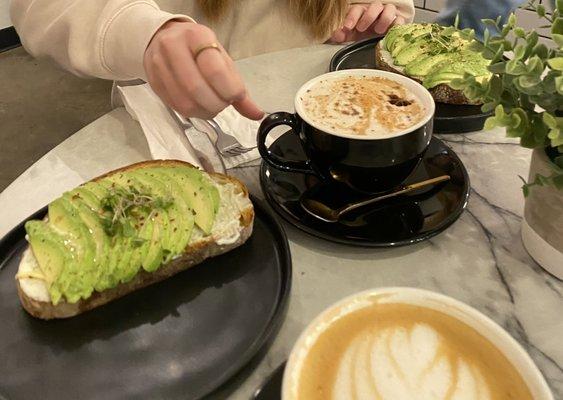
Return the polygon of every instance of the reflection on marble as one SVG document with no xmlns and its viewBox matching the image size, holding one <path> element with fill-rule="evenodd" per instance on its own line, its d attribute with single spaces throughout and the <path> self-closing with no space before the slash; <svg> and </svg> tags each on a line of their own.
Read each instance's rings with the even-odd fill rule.
<svg viewBox="0 0 563 400">
<path fill-rule="evenodd" d="M 563 399 L 563 282 L 544 272 L 526 253 L 520 240 L 520 223 L 524 205 L 518 175 L 527 176 L 531 152 L 518 146 L 514 140 L 505 138 L 500 130 L 462 135 L 444 135 L 440 138 L 455 150 L 467 167 L 471 179 L 472 191 L 468 209 L 455 224 L 441 234 L 423 243 L 398 249 L 369 249 L 353 248 L 319 240 L 285 224 L 291 247 L 294 269 L 292 293 L 286 320 L 266 355 L 219 393 L 209 398 L 247 400 L 261 381 L 286 359 L 299 334 L 311 319 L 332 303 L 350 294 L 369 288 L 387 286 L 408 286 L 424 288 L 447 294 L 477 308 L 508 330 L 528 351 L 546 377 L 557 399 Z M 150 157 L 138 124 L 128 118 L 125 110 L 116 110 L 86 127 L 44 157 L 0 195 L 0 236 L 4 235 L 11 226 L 66 189 L 111 169 Z M 326 71 L 330 57 L 337 49 L 328 45 L 261 56 L 237 62 L 251 92 L 266 111 L 291 110 L 293 93 L 307 79 Z M 258 180 L 258 162 L 229 171 L 243 180 L 258 199 L 263 199 Z"/>
</svg>

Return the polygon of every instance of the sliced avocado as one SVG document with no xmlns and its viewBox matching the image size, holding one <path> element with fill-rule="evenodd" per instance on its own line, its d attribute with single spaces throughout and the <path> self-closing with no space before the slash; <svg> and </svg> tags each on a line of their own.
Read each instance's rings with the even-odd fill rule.
<svg viewBox="0 0 563 400">
<path fill-rule="evenodd" d="M 162 244 L 163 238 L 167 235 L 168 221 L 168 213 L 164 210 L 159 210 L 149 217 L 153 223 L 153 230 L 149 245 L 147 254 L 142 263 L 143 268 L 148 272 L 153 272 L 160 267 L 163 263 L 165 255 L 165 249 Z"/>
<path fill-rule="evenodd" d="M 417 24 L 406 24 L 402 25 L 396 25 L 391 28 L 384 37 L 384 41 L 383 45 L 386 50 L 391 51 L 394 43 L 397 38 L 402 37 L 416 29 L 421 27 Z"/>
<path fill-rule="evenodd" d="M 99 212 L 101 208 L 101 201 L 100 203 L 101 198 L 99 198 L 93 193 L 84 186 L 81 186 L 69 192 L 68 191 L 65 195 L 69 197 L 73 200 L 79 200 L 95 212 Z"/>
<path fill-rule="evenodd" d="M 149 243 L 147 239 L 145 243 L 139 246 L 132 245 L 132 239 L 129 239 L 128 248 L 129 254 L 121 260 L 118 265 L 119 277 L 120 282 L 125 283 L 133 279 L 141 268 L 143 257 L 144 252 L 145 254 L 145 249 L 148 249 Z M 148 236 L 148 234 L 143 232 L 143 238 Z M 152 235 L 152 221 L 150 224 L 151 233 Z"/>
<path fill-rule="evenodd" d="M 49 204 L 48 211 L 49 225 L 65 239 L 65 244 L 69 251 L 75 252 L 77 262 L 69 265 L 70 268 L 65 269 L 64 274 L 75 275 L 79 275 L 80 279 L 71 278 L 68 289 L 64 294 L 68 301 L 74 302 L 71 299 L 88 298 L 91 294 L 96 280 L 97 270 L 95 263 L 96 249 L 96 245 L 87 225 L 81 218 L 76 208 L 74 208 L 67 198 L 62 197 Z M 59 279 L 66 279 L 62 275 Z"/>
<path fill-rule="evenodd" d="M 32 220 L 26 223 L 25 227 L 30 245 L 34 255 L 42 272 L 45 277 L 49 293 L 51 297 L 51 301 L 56 305 L 62 297 L 62 293 L 56 282 L 58 278 L 65 268 L 65 264 L 72 261 L 71 256 L 64 244 L 64 239 L 50 228 L 50 226 L 42 221 Z"/>
<path fill-rule="evenodd" d="M 115 236 L 110 238 L 110 246 L 108 255 L 102 273 L 96 286 L 96 291 L 102 291 L 106 289 L 114 287 L 120 282 L 124 282 L 124 277 L 130 275 L 134 276 L 140 268 L 141 263 L 138 259 L 136 267 L 129 264 L 132 262 L 132 253 L 138 250 L 131 245 L 131 238 Z M 80 188 L 91 193 L 100 201 L 110 193 L 110 190 L 120 186 L 108 180 L 108 177 L 101 180 L 87 183 Z"/>
<path fill-rule="evenodd" d="M 172 202 L 166 210 L 166 214 L 170 217 L 169 218 L 175 220 L 181 218 L 181 214 L 173 196 L 162 182 L 154 176 L 151 169 L 141 169 L 137 170 L 131 171 L 130 176 L 139 182 L 145 190 L 155 196 L 165 199 L 171 199 Z M 161 233 L 161 246 L 165 252 L 171 252 L 175 244 L 178 240 L 179 234 L 177 230 L 174 233 L 170 227 L 168 217 L 163 220 L 164 225 Z"/>
<path fill-rule="evenodd" d="M 428 37 L 432 29 L 432 25 L 419 25 L 415 29 L 408 33 L 396 39 L 391 47 L 390 51 L 393 58 L 403 49 L 408 46 L 415 43 L 426 43 L 430 41 Z"/>
<path fill-rule="evenodd" d="M 114 278 L 119 282 L 126 283 L 135 277 L 141 268 L 144 260 L 146 260 L 153 235 L 154 223 L 147 213 L 143 212 L 140 216 L 138 228 L 138 233 L 136 237 L 121 237 L 117 239 L 122 241 L 119 248 L 115 250 L 121 254 L 116 267 L 113 271 Z M 114 187 L 119 185 L 111 183 Z"/>
<path fill-rule="evenodd" d="M 110 241 L 109 237 L 105 232 L 100 215 L 87 205 L 88 203 L 85 199 L 85 190 L 83 190 L 79 196 L 78 193 L 70 192 L 64 195 L 72 206 L 77 210 L 79 216 L 88 228 L 96 247 L 94 257 L 94 261 L 96 273 L 96 281 L 101 276 L 110 254 Z"/>
<path fill-rule="evenodd" d="M 195 223 L 205 234 L 210 235 L 215 219 L 216 212 L 219 202 L 219 196 L 210 193 L 217 190 L 214 186 L 204 180 L 201 172 L 192 168 L 179 167 L 169 168 L 163 171 L 172 179 L 174 179 L 181 189 L 184 200 L 190 207 L 194 216 Z"/>
<path fill-rule="evenodd" d="M 422 85 L 428 89 L 432 88 L 441 84 L 446 84 L 450 83 L 453 79 L 462 78 L 464 73 L 448 72 L 440 72 L 442 73 L 433 74 L 429 75 L 425 78 Z"/>
<path fill-rule="evenodd" d="M 445 54 L 429 55 L 422 58 L 413 60 L 408 64 L 406 65 L 405 72 L 408 76 L 424 77 L 435 69 L 440 67 L 444 63 L 448 62 L 452 58 L 451 54 L 443 53 Z"/>
<path fill-rule="evenodd" d="M 211 197 L 214 208 L 215 213 L 219 212 L 220 202 L 220 196 L 219 191 L 212 183 L 208 182 L 207 181 L 208 185 L 207 187 L 210 192 Z M 205 179 L 204 177 L 204 181 L 206 181 Z"/>
<path fill-rule="evenodd" d="M 413 41 L 421 35 L 425 34 L 431 30 L 431 24 L 407 24 L 409 25 L 398 26 L 399 29 L 395 30 L 392 33 L 390 30 L 391 35 L 385 43 L 387 50 L 391 52 L 398 46 L 402 45 L 403 42 Z"/>
<path fill-rule="evenodd" d="M 122 257 L 125 251 L 124 246 L 125 239 L 116 237 L 111 240 L 106 259 L 95 286 L 95 290 L 101 292 L 105 290 L 116 286 L 119 282 L 119 275 L 117 267 L 119 259 Z"/>
<path fill-rule="evenodd" d="M 396 65 L 404 66 L 429 53 L 436 49 L 436 44 L 427 42 L 417 41 L 412 44 L 404 48 L 392 59 Z"/>
<path fill-rule="evenodd" d="M 458 61 L 444 64 L 444 65 L 427 76 L 423 81 L 423 85 L 427 88 L 431 88 L 441 84 L 449 84 L 453 79 L 462 78 L 466 72 L 468 72 L 476 76 L 485 76 L 489 74 L 486 65 L 483 65 L 478 62 L 472 62 L 465 59 L 459 59 Z"/>
<path fill-rule="evenodd" d="M 119 252 L 121 254 L 116 265 L 115 272 L 112 277 L 118 282 L 122 281 L 129 276 L 132 270 L 138 271 L 141 265 L 139 253 L 141 253 L 137 249 L 138 246 L 135 245 L 132 238 L 123 238 L 120 243 L 121 247 Z M 135 255 L 137 257 L 136 266 L 132 266 Z"/>
<path fill-rule="evenodd" d="M 169 248 L 172 252 L 169 258 L 182 253 L 188 244 L 192 234 L 194 225 L 194 218 L 190 205 L 186 202 L 185 198 L 182 194 L 182 189 L 177 182 L 166 173 L 167 168 L 153 168 L 145 173 L 160 181 L 166 190 L 165 194 L 173 199 L 173 204 L 167 210 L 169 214 L 171 225 L 172 246 Z"/>
<path fill-rule="evenodd" d="M 78 189 L 82 189 L 86 190 L 91 193 L 99 200 L 100 200 L 107 196 L 109 192 L 108 191 L 108 186 L 106 181 L 104 180 L 99 180 L 101 181 L 89 182 L 79 187 Z"/>
</svg>

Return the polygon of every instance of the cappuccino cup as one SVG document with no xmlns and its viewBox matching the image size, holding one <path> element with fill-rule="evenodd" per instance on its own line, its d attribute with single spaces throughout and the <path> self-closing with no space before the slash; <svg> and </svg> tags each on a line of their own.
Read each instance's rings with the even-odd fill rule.
<svg viewBox="0 0 563 400">
<path fill-rule="evenodd" d="M 544 378 L 527 353 L 506 331 L 480 312 L 452 298 L 432 292 L 413 288 L 380 288 L 353 295 L 331 306 L 312 321 L 297 341 L 291 353 L 285 369 L 282 387 L 282 400 L 428 400 L 553 400 L 552 394 Z"/>
<path fill-rule="evenodd" d="M 402 183 L 417 166 L 431 140 L 435 105 L 433 98 L 422 85 L 404 76 L 384 71 L 363 69 L 332 72 L 316 77 L 303 85 L 298 91 L 295 98 L 295 113 L 277 112 L 269 115 L 261 124 L 258 134 L 258 148 L 262 157 L 270 166 L 284 171 L 313 174 L 325 180 L 332 180 L 347 184 L 351 188 L 366 192 L 376 192 L 388 190 Z M 273 128 L 281 125 L 288 125 L 299 139 L 307 158 L 303 161 L 287 160 L 273 153 L 266 146 L 266 137 Z"/>
</svg>

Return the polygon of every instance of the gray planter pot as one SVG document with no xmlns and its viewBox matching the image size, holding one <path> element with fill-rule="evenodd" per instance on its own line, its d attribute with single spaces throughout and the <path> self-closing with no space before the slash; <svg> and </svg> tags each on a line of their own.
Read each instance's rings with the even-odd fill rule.
<svg viewBox="0 0 563 400">
<path fill-rule="evenodd" d="M 531 190 L 529 195 L 526 199 L 524 217 L 522 225 L 522 238 L 524 246 L 530 255 L 546 270 L 559 278 L 563 280 L 563 191 L 550 187 L 541 187 L 535 186 Z M 530 181 L 538 174 L 547 175 L 552 174 L 551 162 L 543 149 L 534 149 L 530 169 Z"/>
</svg>

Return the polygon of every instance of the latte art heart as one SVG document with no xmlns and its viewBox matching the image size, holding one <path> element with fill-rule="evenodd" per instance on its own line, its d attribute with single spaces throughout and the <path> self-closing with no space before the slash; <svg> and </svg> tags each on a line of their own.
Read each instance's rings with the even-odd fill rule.
<svg viewBox="0 0 563 400">
<path fill-rule="evenodd" d="M 414 305 L 397 303 L 380 303 L 375 302 L 353 311 L 332 310 L 304 339 L 305 346 L 290 361 L 293 366 L 288 374 L 289 391 L 284 384 L 284 400 L 533 400 L 532 395 L 523 378 L 502 352 L 476 330 L 463 322 L 447 314 L 428 308 Z"/>
<path fill-rule="evenodd" d="M 487 383 L 479 370 L 461 357 L 457 358 L 449 356 L 442 346 L 443 338 L 431 327 L 425 324 L 417 324 L 409 330 L 403 327 L 374 330 L 353 340 L 340 361 L 332 393 L 332 399 L 337 400 L 375 399 L 388 400 L 491 400 L 491 395 Z"/>
</svg>

